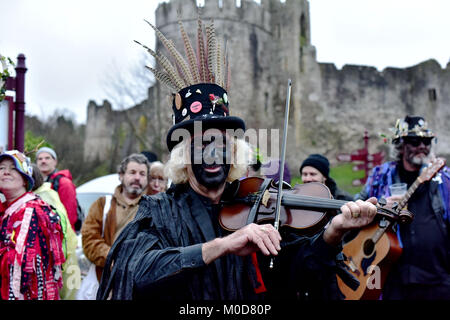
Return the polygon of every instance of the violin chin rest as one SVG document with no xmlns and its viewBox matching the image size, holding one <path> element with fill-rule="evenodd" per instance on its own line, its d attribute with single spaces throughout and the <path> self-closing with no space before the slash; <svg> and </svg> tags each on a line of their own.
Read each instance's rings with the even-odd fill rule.
<svg viewBox="0 0 450 320">
<path fill-rule="evenodd" d="M 238 180 L 234 180 L 234 181 L 230 183 L 226 183 L 226 185 L 221 199 L 224 201 L 230 201 L 236 197 L 240 186 L 240 181 Z"/>
</svg>

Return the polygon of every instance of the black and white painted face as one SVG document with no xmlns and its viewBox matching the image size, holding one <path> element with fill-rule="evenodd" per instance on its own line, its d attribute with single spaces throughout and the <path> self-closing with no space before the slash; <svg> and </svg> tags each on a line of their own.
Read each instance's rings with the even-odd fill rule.
<svg viewBox="0 0 450 320">
<path fill-rule="evenodd" d="M 194 137 L 191 141 L 191 160 L 192 170 L 197 181 L 202 185 L 208 188 L 214 188 L 223 184 L 228 176 L 231 167 L 230 163 L 231 156 L 230 147 L 225 134 L 218 130 L 214 130 L 210 133 L 208 129 L 202 136 Z"/>
</svg>

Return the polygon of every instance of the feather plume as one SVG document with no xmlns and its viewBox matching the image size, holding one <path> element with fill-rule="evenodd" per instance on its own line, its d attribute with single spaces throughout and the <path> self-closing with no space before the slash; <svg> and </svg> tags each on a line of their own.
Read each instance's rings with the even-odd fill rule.
<svg viewBox="0 0 450 320">
<path fill-rule="evenodd" d="M 168 39 L 154 26 L 149 21 L 145 20 L 155 32 L 157 37 L 170 54 L 167 57 L 161 53 L 156 52 L 137 41 L 135 42 L 145 48 L 148 52 L 162 68 L 161 70 L 148 66 L 146 66 L 155 76 L 159 81 L 173 90 L 178 91 L 188 86 L 199 83 L 214 83 L 228 90 L 230 83 L 230 68 L 229 64 L 227 43 L 225 41 L 225 53 L 222 53 L 222 43 L 220 43 L 216 37 L 213 19 L 210 24 L 205 26 L 205 33 L 202 22 L 198 16 L 197 39 L 197 52 L 195 53 L 193 47 L 179 15 L 178 22 L 187 60 L 183 56 L 176 48 L 173 41 Z"/>
<path fill-rule="evenodd" d="M 161 54 L 158 54 L 150 48 L 146 46 L 135 40 L 135 42 L 145 48 L 147 51 L 149 53 L 154 57 L 157 63 L 163 67 L 167 74 L 167 76 L 171 79 L 173 84 L 174 84 L 181 89 L 182 88 L 186 86 L 186 84 L 184 80 L 180 77 L 172 64 L 168 59 L 168 58 Z"/>
<path fill-rule="evenodd" d="M 187 85 L 191 85 L 194 83 L 192 75 L 190 72 L 188 64 L 182 56 L 174 46 L 173 41 L 169 40 L 154 26 L 149 22 L 145 20 L 155 31 L 158 38 L 163 44 L 169 52 L 175 61 L 177 68 L 180 72 L 181 77 L 185 79 Z"/>
<path fill-rule="evenodd" d="M 229 64 L 227 64 L 227 70 L 225 86 L 225 90 L 228 91 L 229 91 L 231 82 L 231 69 Z"/>
<path fill-rule="evenodd" d="M 160 82 L 164 84 L 176 92 L 180 90 L 182 88 L 180 88 L 175 84 L 173 83 L 171 79 L 167 74 L 167 73 L 157 70 L 149 66 L 146 66 L 146 68 L 148 68 Z"/>
<path fill-rule="evenodd" d="M 197 57 L 198 61 L 197 61 L 199 68 L 201 81 L 204 82 L 209 82 L 209 74 L 207 66 L 207 59 L 205 47 L 205 42 L 203 32 L 202 22 L 199 17 L 198 19 L 197 40 Z"/>
<path fill-rule="evenodd" d="M 217 84 L 222 87 L 224 86 L 222 74 L 222 63 L 223 63 L 222 59 L 221 50 L 221 46 L 220 41 L 217 41 L 216 61 L 216 84 Z"/>
<path fill-rule="evenodd" d="M 217 51 L 216 42 L 215 31 L 213 21 L 212 19 L 211 22 L 206 28 L 207 44 L 207 51 L 208 67 L 210 75 L 210 81 L 214 83 L 215 82 L 216 72 L 215 65 L 217 61 L 216 58 L 216 49 Z"/>
<path fill-rule="evenodd" d="M 179 18 L 178 22 L 180 27 L 180 31 L 182 36 L 183 41 L 186 55 L 188 59 L 190 70 L 192 74 L 193 78 L 194 83 L 199 83 L 200 79 L 200 75 L 198 69 L 196 58 L 192 45 L 188 36 L 185 30 L 180 18 Z"/>
<path fill-rule="evenodd" d="M 229 61 L 228 50 L 228 44 L 229 43 L 225 42 L 224 65 L 224 73 L 225 71 L 224 78 L 224 82 L 225 90 L 228 91 L 230 86 L 231 77 L 231 73 Z"/>
</svg>

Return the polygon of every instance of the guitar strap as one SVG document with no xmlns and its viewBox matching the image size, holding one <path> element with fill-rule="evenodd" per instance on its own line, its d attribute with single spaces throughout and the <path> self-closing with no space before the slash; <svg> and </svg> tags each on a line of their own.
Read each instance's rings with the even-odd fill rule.
<svg viewBox="0 0 450 320">
<path fill-rule="evenodd" d="M 337 267 L 336 272 L 337 274 L 346 285 L 353 290 L 357 290 L 360 284 L 359 280 L 355 277 L 348 271 L 348 267 L 344 262 L 344 256 L 342 252 L 341 252 L 337 255 L 336 260 Z"/>
</svg>

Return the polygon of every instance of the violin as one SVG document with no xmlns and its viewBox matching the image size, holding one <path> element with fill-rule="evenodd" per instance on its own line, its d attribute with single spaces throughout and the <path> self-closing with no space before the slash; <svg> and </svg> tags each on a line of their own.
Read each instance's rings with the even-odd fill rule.
<svg viewBox="0 0 450 320">
<path fill-rule="evenodd" d="M 301 234 L 312 235 L 318 232 L 339 210 L 347 201 L 333 199 L 328 187 L 318 182 L 312 182 L 305 184 L 297 185 L 292 188 L 287 183 L 283 183 L 279 222 L 281 227 L 288 227 L 296 229 Z M 222 208 L 219 215 L 219 221 L 222 227 L 229 231 L 235 231 L 251 223 L 263 224 L 273 222 L 275 218 L 278 193 L 278 187 L 273 179 L 265 179 L 257 177 L 250 177 L 237 182 L 230 196 L 222 201 Z M 377 216 L 386 218 L 390 221 L 402 223 L 408 223 L 413 220 L 413 216 L 409 211 L 383 207 L 386 203 L 380 202 L 377 206 Z"/>
</svg>

